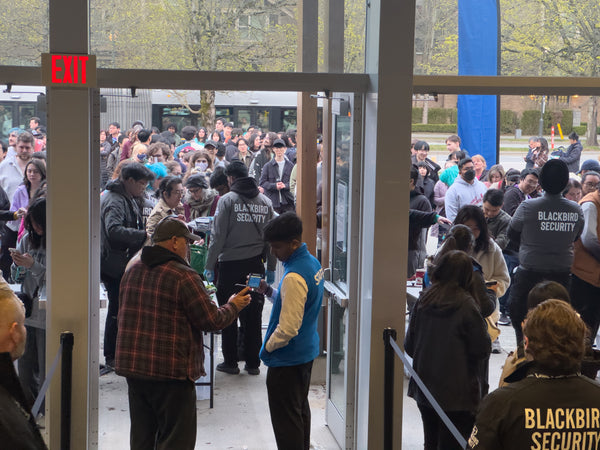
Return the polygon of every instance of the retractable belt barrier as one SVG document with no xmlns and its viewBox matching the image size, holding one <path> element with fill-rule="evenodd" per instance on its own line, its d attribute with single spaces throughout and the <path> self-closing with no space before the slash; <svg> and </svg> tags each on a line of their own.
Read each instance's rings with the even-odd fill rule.
<svg viewBox="0 0 600 450">
<path fill-rule="evenodd" d="M 393 403 L 394 381 L 394 353 L 399 357 L 408 371 L 445 425 L 463 449 L 466 448 L 467 443 L 465 439 L 454 425 L 430 392 L 412 366 L 405 352 L 399 347 L 395 341 L 397 336 L 396 330 L 390 328 L 386 328 L 383 334 L 385 350 L 384 391 L 384 450 L 391 450 L 393 442 Z"/>
<path fill-rule="evenodd" d="M 32 416 L 36 418 L 46 395 L 49 385 L 53 377 L 59 362 L 62 356 L 61 373 L 61 450 L 66 450 L 70 449 L 71 412 L 72 374 L 72 353 L 74 341 L 73 333 L 69 332 L 62 332 L 60 338 L 60 346 L 32 408 Z"/>
</svg>

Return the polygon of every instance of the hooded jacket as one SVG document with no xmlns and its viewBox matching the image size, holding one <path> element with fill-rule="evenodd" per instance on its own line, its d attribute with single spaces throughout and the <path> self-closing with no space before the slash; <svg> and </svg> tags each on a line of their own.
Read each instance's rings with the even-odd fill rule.
<svg viewBox="0 0 600 450">
<path fill-rule="evenodd" d="M 578 173 L 579 169 L 580 160 L 583 149 L 582 145 L 579 140 L 567 147 L 566 153 L 560 152 L 559 159 L 566 163 L 568 167 L 569 172 L 574 173 Z"/>
<path fill-rule="evenodd" d="M 487 393 L 488 387 L 486 375 L 486 368 L 491 348 L 491 343 L 483 317 L 473 298 L 465 291 L 457 287 L 450 300 L 442 300 L 435 304 L 423 305 L 421 298 L 416 304 L 411 315 L 404 345 L 409 356 L 413 357 L 413 367 L 444 411 L 468 411 L 475 412 L 482 397 Z M 408 395 L 416 400 L 418 404 L 430 404 L 412 378 L 409 383 Z"/>
<path fill-rule="evenodd" d="M 120 180 L 116 180 L 106 185 L 106 191 L 101 200 L 101 273 L 117 279 L 122 275 L 129 260 L 143 245 L 147 238 L 142 212 L 138 202 L 128 195 L 123 184 Z"/>
<path fill-rule="evenodd" d="M 219 199 L 212 227 L 210 242 L 206 265 L 206 270 L 213 270 L 217 261 L 231 261 L 248 259 L 263 254 L 265 247 L 265 243 L 263 239 L 263 229 L 267 222 L 276 216 L 270 200 L 259 192 L 256 181 L 251 177 L 237 178 L 231 185 L 231 191 Z"/>
<path fill-rule="evenodd" d="M 563 197 L 559 194 L 553 195 L 546 192 L 542 197 L 526 200 L 520 204 L 511 220 L 507 234 L 510 240 L 519 244 L 519 264 L 524 269 L 538 272 L 559 273 L 566 273 L 570 271 L 573 258 L 573 244 L 580 236 L 584 226 L 583 212 L 578 204 Z"/>
<path fill-rule="evenodd" d="M 445 203 L 446 217 L 453 222 L 459 210 L 462 206 L 471 205 L 481 206 L 483 202 L 483 197 L 487 189 L 483 183 L 476 179 L 474 179 L 472 184 L 465 181 L 462 177 L 458 176 L 448 190 L 445 197 Z"/>
</svg>

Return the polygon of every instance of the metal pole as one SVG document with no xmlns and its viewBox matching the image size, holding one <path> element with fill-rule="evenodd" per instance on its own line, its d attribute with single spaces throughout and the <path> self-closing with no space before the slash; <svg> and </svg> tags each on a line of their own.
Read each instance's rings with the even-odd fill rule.
<svg viewBox="0 0 600 450">
<path fill-rule="evenodd" d="M 72 354 L 74 342 L 73 332 L 62 332 L 60 338 L 63 348 L 61 370 L 61 450 L 69 450 L 71 437 L 71 404 L 72 382 Z"/>
<path fill-rule="evenodd" d="M 538 135 L 541 137 L 543 136 L 544 124 L 545 103 L 545 96 L 542 96 L 541 111 L 541 115 L 539 123 L 539 131 Z"/>
<path fill-rule="evenodd" d="M 385 350 L 384 361 L 384 446 L 384 450 L 391 450 L 393 447 L 393 422 L 394 392 L 394 357 L 395 355 L 393 347 L 391 346 L 390 339 L 396 340 L 397 335 L 396 330 L 389 328 L 385 328 L 383 334 Z"/>
</svg>

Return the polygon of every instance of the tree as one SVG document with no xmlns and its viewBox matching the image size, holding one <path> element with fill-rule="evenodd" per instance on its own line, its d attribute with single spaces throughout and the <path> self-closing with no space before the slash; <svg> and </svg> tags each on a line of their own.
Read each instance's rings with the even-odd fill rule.
<svg viewBox="0 0 600 450">
<path fill-rule="evenodd" d="M 48 0 L 20 0 L 3 2 L 0 12 L 0 65 L 12 65 L 31 66 L 40 64 L 40 53 L 48 52 Z"/>
<path fill-rule="evenodd" d="M 600 5 L 597 0 L 530 0 L 522 2 L 503 0 L 503 58 L 509 66 L 508 70 L 516 75 L 571 76 L 583 76 L 596 77 L 600 76 L 600 12 Z M 588 110 L 588 124 L 586 136 L 588 146 L 598 146 L 596 130 L 597 128 L 598 102 L 596 97 L 591 97 Z M 538 18 L 535 22 L 530 21 L 532 16 Z M 528 14 L 521 13 L 528 10 Z M 516 63 L 517 58 L 520 64 Z"/>
<path fill-rule="evenodd" d="M 224 2 L 216 2 L 208 0 L 171 0 L 163 3 L 167 15 L 179 25 L 175 32 L 181 51 L 178 68 L 192 70 L 239 70 L 266 70 L 291 69 L 295 64 L 291 42 L 295 42 L 295 5 L 293 0 L 231 0 Z M 213 90 L 202 90 L 201 95 L 201 107 L 199 116 L 203 125 L 213 129 L 215 118 L 214 102 L 215 94 Z M 282 14 L 290 19 L 287 23 L 278 23 Z M 240 22 L 243 26 L 240 31 Z"/>
<path fill-rule="evenodd" d="M 132 0 L 126 3 L 115 0 L 92 0 L 91 41 L 93 50 L 98 56 L 98 66 L 126 68 L 149 67 L 159 69 L 213 71 L 293 71 L 295 67 L 296 46 L 295 35 L 295 0 L 227 0 L 218 2 L 213 0 Z M 215 120 L 214 91 L 204 89 L 201 93 L 201 108 L 198 112 L 201 124 L 213 129 Z"/>
<path fill-rule="evenodd" d="M 421 0 L 417 2 L 415 22 L 415 74 L 432 75 L 446 75 L 458 73 L 458 5 L 457 0 Z"/>
</svg>

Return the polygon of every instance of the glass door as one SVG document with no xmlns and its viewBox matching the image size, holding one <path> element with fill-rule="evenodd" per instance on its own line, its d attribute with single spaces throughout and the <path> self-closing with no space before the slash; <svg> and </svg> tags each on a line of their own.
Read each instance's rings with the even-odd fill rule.
<svg viewBox="0 0 600 450">
<path fill-rule="evenodd" d="M 331 217 L 329 275 L 324 285 L 328 301 L 327 395 L 326 421 L 341 448 L 353 448 L 356 345 L 356 323 L 358 280 L 357 268 L 359 245 L 358 222 L 360 201 L 359 178 L 357 170 L 360 166 L 355 159 L 360 157 L 361 140 L 360 97 L 352 94 L 335 94 L 332 101 L 332 118 L 331 185 Z"/>
</svg>

